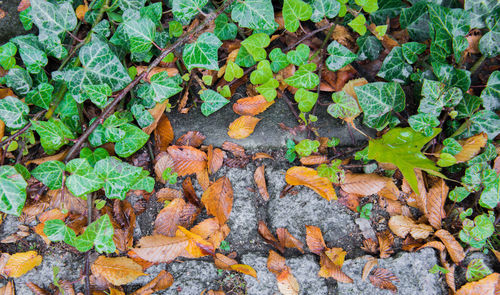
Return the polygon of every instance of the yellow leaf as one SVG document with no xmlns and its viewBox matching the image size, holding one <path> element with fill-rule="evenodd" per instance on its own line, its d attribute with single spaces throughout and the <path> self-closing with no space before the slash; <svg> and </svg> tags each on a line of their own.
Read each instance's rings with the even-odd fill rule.
<svg viewBox="0 0 500 295">
<path fill-rule="evenodd" d="M 120 257 L 110 258 L 103 256 L 99 256 L 92 266 L 91 265 L 92 273 L 96 276 L 102 276 L 110 283 L 117 286 L 127 284 L 133 281 L 140 276 L 145 275 L 142 271 L 142 267 L 131 259 L 126 257 Z"/>
<path fill-rule="evenodd" d="M 79 20 L 82 21 L 84 20 L 84 17 L 86 13 L 88 10 L 88 6 L 86 5 L 79 5 L 76 9 L 76 15 Z"/>
<path fill-rule="evenodd" d="M 336 193 L 333 187 L 331 182 L 325 177 L 320 177 L 315 169 L 304 167 L 295 166 L 289 169 L 286 173 L 285 178 L 286 182 L 290 185 L 303 185 L 312 189 L 324 198 L 330 201 L 331 200 L 337 199 Z"/>
<path fill-rule="evenodd" d="M 4 269 L 4 272 L 7 276 L 15 278 L 22 276 L 35 267 L 41 264 L 42 260 L 42 256 L 38 255 L 37 251 L 29 251 L 27 252 L 17 253 L 12 255 L 7 262 Z"/>
<path fill-rule="evenodd" d="M 249 116 L 240 116 L 240 117 L 233 121 L 229 126 L 229 128 L 228 133 L 229 137 L 236 139 L 243 139 L 247 137 L 254 132 L 255 127 L 256 125 L 260 120 L 261 119 L 255 117 Z"/>
<path fill-rule="evenodd" d="M 488 139 L 486 133 L 481 133 L 476 135 L 460 141 L 459 142 L 462 146 L 462 150 L 454 156 L 458 163 L 467 162 L 479 153 L 482 148 L 486 145 Z"/>
</svg>

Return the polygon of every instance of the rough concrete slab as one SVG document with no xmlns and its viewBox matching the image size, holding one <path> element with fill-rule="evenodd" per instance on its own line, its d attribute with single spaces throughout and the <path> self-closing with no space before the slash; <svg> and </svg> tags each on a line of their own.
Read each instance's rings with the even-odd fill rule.
<svg viewBox="0 0 500 295">
<path fill-rule="evenodd" d="M 433 274 L 428 271 L 438 262 L 434 249 L 424 249 L 414 253 L 402 252 L 392 258 L 378 260 L 378 267 L 384 268 L 390 270 L 400 281 L 394 283 L 398 289 L 398 294 L 414 294 L 437 295 L 446 294 L 443 281 L 438 274 Z M 371 284 L 368 279 L 363 282 L 361 278 L 363 268 L 367 261 L 368 255 L 354 259 L 345 261 L 342 270 L 354 280 L 353 284 L 338 283 L 338 295 L 350 295 L 354 294 L 363 295 L 387 295 L 392 294 L 391 291 L 379 289 Z"/>
<path fill-rule="evenodd" d="M 191 260 L 193 261 L 177 262 L 173 263 L 168 266 L 168 271 L 174 276 L 174 282 L 172 286 L 166 290 L 156 293 L 164 295 L 186 295 L 201 294 L 204 289 L 208 290 L 212 289 L 216 289 L 216 281 L 218 277 L 217 270 L 212 262 L 198 261 Z"/>
<path fill-rule="evenodd" d="M 17 6 L 19 5 L 19 1 L 9 0 L 0 0 L 0 8 L 6 12 L 6 16 L 0 19 L 0 46 L 8 42 L 10 38 L 27 33 L 24 29 L 19 19 L 19 13 L 17 10 Z"/>
<path fill-rule="evenodd" d="M 175 111 L 167 115 L 172 125 L 176 138 L 191 130 L 195 130 L 203 133 L 207 138 L 204 143 L 216 146 L 221 146 L 224 141 L 233 141 L 247 148 L 280 148 L 285 146 L 286 139 L 290 138 L 294 138 L 298 140 L 306 138 L 306 132 L 302 132 L 295 136 L 281 129 L 278 124 L 282 123 L 289 127 L 295 127 L 297 124 L 297 120 L 291 112 L 283 99 L 277 99 L 275 103 L 264 112 L 256 116 L 262 120 L 257 125 L 254 132 L 248 137 L 244 139 L 238 140 L 231 139 L 227 134 L 229 124 L 240 116 L 232 111 L 232 105 L 239 97 L 235 94 L 231 102 L 220 110 L 206 118 L 198 108 L 192 108 L 188 114 L 181 114 Z M 326 113 L 326 107 L 317 107 L 317 113 L 318 119 L 315 126 L 319 128 L 322 136 L 330 137 L 333 136 L 340 138 L 340 146 L 353 146 L 353 142 L 348 131 L 348 127 L 339 120 L 332 117 Z M 366 142 L 366 138 L 362 135 L 355 131 L 352 131 L 355 142 L 360 145 Z M 357 124 L 362 130 L 371 134 L 370 130 L 365 130 L 362 124 Z"/>
<path fill-rule="evenodd" d="M 313 255 L 304 255 L 297 258 L 290 258 L 286 260 L 287 265 L 291 268 L 293 274 L 297 280 L 300 286 L 300 295 L 324 295 L 328 294 L 328 288 L 325 279 L 318 277 L 319 266 Z M 247 295 L 270 295 L 279 294 L 275 275 L 270 272 L 267 268 L 267 256 L 256 254 L 247 254 L 242 257 L 242 262 L 251 266 L 257 271 L 257 279 L 249 276 L 244 276 L 247 283 Z"/>
</svg>

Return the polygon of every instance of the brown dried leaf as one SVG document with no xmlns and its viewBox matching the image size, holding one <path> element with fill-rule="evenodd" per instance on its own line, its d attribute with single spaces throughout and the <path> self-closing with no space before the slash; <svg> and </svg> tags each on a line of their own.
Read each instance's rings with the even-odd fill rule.
<svg viewBox="0 0 500 295">
<path fill-rule="evenodd" d="M 397 201 L 400 193 L 399 189 L 397 187 L 392 180 L 388 180 L 386 183 L 385 187 L 381 189 L 378 193 L 379 196 L 395 201 Z"/>
<path fill-rule="evenodd" d="M 63 151 L 54 155 L 49 156 L 32 160 L 30 160 L 26 161 L 26 165 L 33 164 L 39 165 L 48 161 L 56 160 L 61 161 L 64 159 L 69 149 L 67 149 Z"/>
<path fill-rule="evenodd" d="M 182 184 L 183 189 L 185 198 L 191 203 L 197 206 L 197 207 L 201 207 L 201 204 L 194 188 L 190 177 L 186 177 Z"/>
<path fill-rule="evenodd" d="M 174 132 L 170 122 L 167 116 L 162 113 L 155 129 L 154 130 L 154 135 L 156 148 L 160 151 L 166 151 L 168 147 L 174 138 Z M 153 123 L 151 126 L 155 124 Z M 145 128 L 149 128 L 149 126 Z"/>
<path fill-rule="evenodd" d="M 448 193 L 449 189 L 442 178 L 439 179 L 429 190 L 427 194 L 427 203 L 426 201 L 427 208 L 427 212 L 426 216 L 430 224 L 436 229 L 441 229 L 441 220 L 446 217 L 446 213 L 444 210 L 444 206 Z"/>
<path fill-rule="evenodd" d="M 183 135 L 176 141 L 176 145 L 181 146 L 191 146 L 197 148 L 201 146 L 203 142 L 206 138 L 201 132 L 197 131 L 188 131 L 187 133 Z"/>
<path fill-rule="evenodd" d="M 486 144 L 488 138 L 484 132 L 468 138 L 458 142 L 462 145 L 462 150 L 454 156 L 458 163 L 466 162 L 475 157 Z"/>
<path fill-rule="evenodd" d="M 258 226 L 258 231 L 262 238 L 267 242 L 272 245 L 282 253 L 284 253 L 284 250 L 285 246 L 279 242 L 276 238 L 271 232 L 267 226 L 264 221 L 259 221 Z"/>
<path fill-rule="evenodd" d="M 203 190 L 203 191 L 207 190 L 211 183 L 209 177 L 208 173 L 208 169 L 204 169 L 200 172 L 196 173 L 196 178 L 198 183 Z"/>
<path fill-rule="evenodd" d="M 358 87 L 369 83 L 368 82 L 365 78 L 356 78 L 358 79 L 354 79 L 347 82 L 342 89 L 344 91 L 348 94 L 353 97 L 357 100 L 357 95 L 354 89 L 354 87 Z"/>
<path fill-rule="evenodd" d="M 207 164 L 207 158 L 205 153 L 197 149 L 190 146 L 170 146 L 167 150 L 173 160 L 174 164 L 175 171 L 180 175 L 178 176 L 183 176 L 196 173 L 206 168 Z"/>
<path fill-rule="evenodd" d="M 233 264 L 235 265 L 231 265 L 230 268 L 231 270 L 239 272 L 244 274 L 249 275 L 255 278 L 257 278 L 257 274 L 256 272 L 251 266 L 243 264 Z"/>
<path fill-rule="evenodd" d="M 315 169 L 304 167 L 295 166 L 287 170 L 285 177 L 286 182 L 291 185 L 303 185 L 313 190 L 321 196 L 329 201 L 337 199 L 336 193 L 331 183 L 328 178 L 324 177 L 320 177 Z"/>
<path fill-rule="evenodd" d="M 32 282 L 27 282 L 26 284 L 31 291 L 36 295 L 49 295 L 52 294 L 48 291 L 40 287 L 34 283 Z M 10 294 L 14 295 L 15 294 L 14 290 L 15 291 L 13 287 L 12 282 L 9 281 L 8 284 L 0 289 L 0 295 L 5 295 Z M 6 287 L 8 288 L 6 293 L 3 293 Z M 9 289 L 12 288 L 12 290 Z"/>
<path fill-rule="evenodd" d="M 269 196 L 269 192 L 268 194 L 265 176 L 265 167 L 266 166 L 262 165 L 255 170 L 254 175 L 254 180 L 257 186 L 259 192 L 262 197 L 265 201 L 268 201 L 270 197 Z"/>
<path fill-rule="evenodd" d="M 224 255 L 220 253 L 216 253 L 214 257 L 214 263 L 218 269 L 230 270 L 230 266 L 238 263 L 237 262 L 237 261 Z"/>
<path fill-rule="evenodd" d="M 301 253 L 304 253 L 303 246 L 304 248 L 304 244 L 293 236 L 289 232 L 286 228 L 278 228 L 276 231 L 277 236 L 281 246 L 285 248 L 294 248 L 298 249 Z"/>
<path fill-rule="evenodd" d="M 340 256 L 337 260 L 337 264 L 333 261 L 323 252 L 320 256 L 320 263 L 321 267 L 318 273 L 319 276 L 325 278 L 332 278 L 340 282 L 345 283 L 353 283 L 353 280 L 341 270 L 341 269 L 346 252 L 341 249 L 339 248 L 335 248 L 341 250 Z"/>
<path fill-rule="evenodd" d="M 167 101 L 166 101 L 162 103 L 157 103 L 154 107 L 148 110 L 148 111 L 152 116 L 154 119 L 153 123 L 146 127 L 142 128 L 142 131 L 148 134 L 150 134 L 157 128 L 160 121 L 163 117 L 167 118 L 164 114 L 165 108 L 166 110 Z M 155 141 L 157 141 L 156 136 L 156 132 L 155 135 Z M 159 148 L 158 144 L 156 144 L 157 148 Z M 165 147 L 163 150 L 166 150 L 166 145 Z M 173 132 L 172 130 L 172 134 L 173 136 Z M 167 123 L 170 124 L 170 122 Z"/>
<path fill-rule="evenodd" d="M 447 263 L 446 263 L 442 265 L 448 271 L 445 275 L 445 280 L 450 289 L 454 292 L 456 292 L 455 275 L 455 265 L 450 265 Z"/>
<path fill-rule="evenodd" d="M 269 102 L 261 95 L 256 95 L 258 96 L 248 97 L 237 100 L 235 104 L 233 104 L 233 111 L 237 114 L 244 116 L 254 116 L 261 113 L 273 104 L 274 104 L 274 100 Z"/>
<path fill-rule="evenodd" d="M 174 189 L 170 188 L 163 188 L 156 192 L 156 197 L 158 202 L 162 203 L 166 201 L 172 201 L 176 199 L 183 198 L 183 193 L 179 190 Z"/>
<path fill-rule="evenodd" d="M 253 155 L 252 160 L 254 161 L 258 159 L 269 159 L 274 160 L 274 158 L 270 155 L 266 153 L 260 152 L 258 152 Z"/>
<path fill-rule="evenodd" d="M 361 246 L 361 249 L 366 252 L 370 253 L 375 254 L 378 252 L 378 246 L 377 242 L 372 239 L 373 238 L 369 238 L 364 240 L 363 241 L 363 246 Z"/>
<path fill-rule="evenodd" d="M 291 274 L 289 269 L 286 269 L 280 273 L 277 277 L 278 288 L 282 295 L 298 295 L 300 290 L 300 287 L 298 282 L 295 277 Z"/>
<path fill-rule="evenodd" d="M 208 255 L 215 255 L 215 249 L 214 245 L 199 235 L 188 230 L 181 226 L 178 226 L 178 231 L 176 232 L 176 236 L 185 236 L 190 239 L 186 250 L 191 256 L 190 258 L 197 258 L 202 257 Z"/>
<path fill-rule="evenodd" d="M 377 233 L 378 242 L 379 244 L 380 258 L 384 259 L 390 257 L 390 255 L 395 252 L 391 249 L 394 243 L 394 238 L 392 234 L 391 234 L 389 230 L 384 230 L 386 231 Z"/>
<path fill-rule="evenodd" d="M 207 152 L 208 170 L 210 174 L 214 174 L 215 173 L 222 167 L 225 156 L 225 152 L 218 148 L 213 149 L 212 145 L 210 145 Z"/>
<path fill-rule="evenodd" d="M 500 273 L 493 273 L 478 281 L 468 283 L 463 286 L 457 291 L 456 295 L 494 295 L 498 294 L 498 291 L 500 283 Z"/>
<path fill-rule="evenodd" d="M 251 134 L 252 134 L 255 128 L 255 127 L 260 120 L 260 119 L 255 117 L 249 116 L 241 116 L 233 121 L 229 126 L 229 128 L 228 133 L 227 131 L 228 136 L 234 139 L 243 139 L 247 137 Z"/>
<path fill-rule="evenodd" d="M 134 250 L 130 250 L 126 253 L 129 257 L 130 258 L 140 265 L 141 265 L 142 269 L 145 270 L 155 264 L 140 258 Z"/>
<path fill-rule="evenodd" d="M 352 193 L 363 196 L 367 196 L 372 195 L 378 193 L 381 189 L 385 187 L 387 182 L 392 180 L 389 178 L 380 176 L 376 174 L 360 174 L 346 173 L 344 182 L 341 184 L 341 188 L 348 193 Z"/>
<path fill-rule="evenodd" d="M 161 234 L 167 236 L 173 237 L 178 229 L 177 226 L 180 225 L 185 227 L 189 227 L 193 223 L 197 216 L 200 211 L 196 206 L 190 203 L 186 203 L 183 199 L 179 198 L 172 201 L 164 208 L 159 212 L 154 225 L 154 234 Z"/>
<path fill-rule="evenodd" d="M 320 255 L 325 251 L 326 247 L 320 228 L 315 226 L 306 225 L 306 241 L 307 245 L 311 252 L 315 254 Z"/>
<path fill-rule="evenodd" d="M 437 236 L 443 243 L 445 245 L 448 252 L 453 262 L 457 264 L 461 262 L 465 257 L 465 253 L 462 247 L 456 240 L 448 231 L 441 229 L 437 231 L 436 230 L 435 236 Z"/>
<path fill-rule="evenodd" d="M 409 232 L 415 239 L 424 239 L 428 237 L 433 231 L 432 227 L 424 224 L 417 224 L 410 218 L 406 216 L 400 215 L 392 216 L 389 221 L 389 227 L 394 234 L 404 239 Z"/>
<path fill-rule="evenodd" d="M 267 261 L 267 267 L 270 272 L 277 276 L 282 272 L 288 269 L 288 267 L 286 264 L 285 258 L 280 255 L 276 252 L 270 249 L 269 254 Z"/>
<path fill-rule="evenodd" d="M 399 280 L 393 273 L 386 269 L 382 268 L 375 268 L 372 273 L 369 277 L 371 283 L 375 286 L 381 289 L 388 290 L 392 291 L 393 293 L 397 292 L 397 287 L 391 282 L 399 282 Z"/>
<path fill-rule="evenodd" d="M 8 281 L 6 285 L 0 288 L 0 295 L 15 295 L 15 290 L 14 285 L 12 281 Z M 33 283 L 29 282 L 28 281 L 27 285 L 32 291 L 35 295 L 42 294 L 42 295 L 49 294 L 48 292 L 46 293 L 38 293 L 34 290 L 32 289 L 30 285 Z M 40 290 L 44 291 L 46 290 L 44 290 L 40 288 Z"/>
<path fill-rule="evenodd" d="M 173 276 L 168 272 L 164 270 L 161 270 L 155 278 L 139 289 L 132 294 L 133 295 L 147 295 L 152 294 L 159 291 L 164 290 L 168 288 L 173 284 L 174 280 Z"/>
<path fill-rule="evenodd" d="M 179 256 L 183 256 L 186 254 L 188 254 L 185 249 L 188 246 L 189 238 L 185 237 L 168 237 L 161 235 L 154 235 L 150 236 L 145 236 L 140 239 L 138 243 L 138 247 L 134 248 L 133 250 L 140 258 L 150 262 L 157 263 L 169 263 L 175 259 Z"/>
<path fill-rule="evenodd" d="M 30 0 L 21 0 L 17 8 L 18 13 L 19 12 L 23 11 L 29 7 L 30 7 L 31 3 L 30 5 Z"/>
<path fill-rule="evenodd" d="M 207 209 L 208 213 L 209 213 L 216 217 L 220 225 L 224 224 L 227 220 L 229 216 L 232 209 L 233 201 L 233 189 L 229 178 L 224 176 L 220 178 L 215 182 L 203 193 L 201 201 Z"/>
<path fill-rule="evenodd" d="M 168 68 L 160 67 L 155 67 L 148 73 L 147 77 L 146 77 L 142 79 L 148 82 L 149 82 L 150 78 L 154 75 L 161 72 L 167 72 L 168 76 L 171 77 L 172 77 L 178 74 L 179 72 L 177 68 L 173 67 Z M 148 66 L 137 66 L 137 76 L 138 76 L 144 72 L 146 69 L 147 71 Z"/>
<path fill-rule="evenodd" d="M 3 272 L 6 276 L 10 277 L 17 278 L 25 274 L 32 269 L 37 266 L 41 264 L 42 260 L 42 256 L 35 251 L 24 252 L 16 253 L 10 256 L 4 268 Z"/>
<path fill-rule="evenodd" d="M 445 250 L 445 246 L 442 242 L 436 241 L 430 241 L 432 242 L 428 242 L 418 248 L 417 251 L 423 248 L 431 247 L 436 249 L 440 252 L 444 251 Z"/>
<path fill-rule="evenodd" d="M 175 165 L 174 162 L 173 158 L 169 154 L 165 152 L 162 152 L 156 156 L 155 161 L 154 169 L 156 177 L 156 179 L 162 183 L 166 184 L 166 180 L 162 176 L 165 169 L 170 168 L 173 170 Z"/>
<path fill-rule="evenodd" d="M 369 256 L 368 262 L 364 265 L 362 275 L 362 280 L 365 281 L 368 276 L 373 268 L 378 264 L 378 260 L 376 258 L 370 257 Z"/>
<path fill-rule="evenodd" d="M 96 261 L 92 264 L 91 268 L 92 272 L 95 276 L 102 276 L 110 283 L 117 286 L 128 284 L 138 278 L 138 277 L 146 274 L 142 272 L 142 267 L 131 259 L 126 257 L 117 257 L 111 258 L 103 256 L 99 256 Z"/>
<path fill-rule="evenodd" d="M 243 147 L 235 143 L 225 141 L 222 146 L 222 150 L 223 149 L 230 152 L 236 157 L 246 158 L 247 156 Z"/>
<path fill-rule="evenodd" d="M 302 165 L 310 166 L 313 165 L 325 164 L 329 162 L 328 159 L 329 158 L 325 155 L 311 155 L 309 156 L 300 158 L 300 161 Z"/>
</svg>

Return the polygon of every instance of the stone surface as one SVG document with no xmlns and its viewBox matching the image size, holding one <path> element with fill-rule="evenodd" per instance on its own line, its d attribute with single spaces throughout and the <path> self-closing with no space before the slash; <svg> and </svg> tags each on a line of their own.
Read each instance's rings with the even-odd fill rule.
<svg viewBox="0 0 500 295">
<path fill-rule="evenodd" d="M 28 33 L 24 29 L 19 19 L 19 13 L 17 10 L 17 6 L 19 5 L 19 1 L 11 0 L 0 0 L 0 9 L 6 12 L 6 16 L 0 19 L 0 46 L 9 41 L 9 39 L 15 36 L 24 34 Z"/>
<path fill-rule="evenodd" d="M 319 266 L 313 255 L 304 255 L 297 258 L 292 258 L 286 259 L 286 263 L 291 269 L 294 276 L 297 280 L 300 286 L 300 295 L 324 295 L 328 294 L 328 288 L 325 279 L 318 277 Z M 247 254 L 242 257 L 242 262 L 251 266 L 257 271 L 257 279 L 249 276 L 244 277 L 247 283 L 247 295 L 270 295 L 279 294 L 275 275 L 267 269 L 267 255 L 251 254 Z"/>
<path fill-rule="evenodd" d="M 173 263 L 168 266 L 168 271 L 174 276 L 174 282 L 172 286 L 166 290 L 156 293 L 164 295 L 186 295 L 201 294 L 204 289 L 208 290 L 216 288 L 216 281 L 218 277 L 217 270 L 213 263 L 214 262 L 196 261 L 192 261 L 189 261 Z"/>
<path fill-rule="evenodd" d="M 424 249 L 413 253 L 403 252 L 396 255 L 392 258 L 378 260 L 378 267 L 387 269 L 393 273 L 400 281 L 394 283 L 398 289 L 398 294 L 414 294 L 437 295 L 446 294 L 443 279 L 437 274 L 433 274 L 428 271 L 438 262 L 434 249 Z M 345 261 L 342 270 L 355 281 L 353 284 L 338 283 L 338 295 L 350 295 L 354 294 L 361 295 L 387 295 L 392 294 L 391 291 L 379 289 L 371 284 L 368 278 L 365 282 L 361 278 L 363 268 L 367 261 L 367 256 Z"/>
</svg>

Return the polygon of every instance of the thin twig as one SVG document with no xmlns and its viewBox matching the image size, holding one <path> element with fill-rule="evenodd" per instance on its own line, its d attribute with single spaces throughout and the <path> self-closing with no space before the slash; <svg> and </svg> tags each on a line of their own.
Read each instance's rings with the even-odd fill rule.
<svg viewBox="0 0 500 295">
<path fill-rule="evenodd" d="M 305 35 L 295 43 L 285 48 L 283 51 L 286 52 L 296 47 L 300 44 L 304 42 L 306 40 L 312 37 L 318 33 L 330 28 L 331 27 L 333 26 L 334 28 L 334 24 L 330 24 L 325 26 L 324 26 L 313 31 Z"/>
<path fill-rule="evenodd" d="M 1 142 L 0 143 L 0 147 L 2 147 L 7 144 L 11 141 L 25 132 L 31 127 L 32 123 L 30 120 L 22 129 L 21 129 L 14 134 L 10 136 Z M 42 110 L 44 111 L 41 111 L 34 116 L 32 120 L 36 120 L 40 118 L 46 111 L 47 110 Z"/>
<path fill-rule="evenodd" d="M 115 108 L 120 102 L 142 79 L 148 75 L 151 70 L 155 67 L 170 53 L 180 46 L 181 46 L 191 40 L 216 18 L 221 13 L 230 5 L 235 1 L 233 0 L 227 0 L 220 8 L 206 18 L 204 22 L 197 27 L 191 32 L 185 34 L 174 43 L 164 50 L 162 52 L 149 66 L 146 70 L 135 78 L 129 85 L 119 92 L 116 97 L 101 114 L 78 139 L 78 141 L 71 148 L 63 161 L 67 162 L 73 158 L 80 150 L 82 146 L 90 134 L 96 129 L 98 125 L 103 123 L 106 118 L 113 112 Z"/>
</svg>

